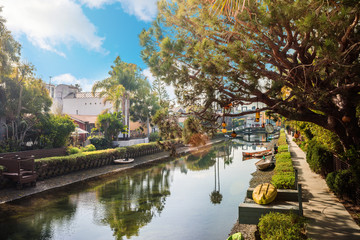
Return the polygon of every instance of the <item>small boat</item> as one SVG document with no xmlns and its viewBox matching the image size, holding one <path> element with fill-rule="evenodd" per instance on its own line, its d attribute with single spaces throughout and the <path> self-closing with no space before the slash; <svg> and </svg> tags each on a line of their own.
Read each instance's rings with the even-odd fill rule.
<svg viewBox="0 0 360 240">
<path fill-rule="evenodd" d="M 117 164 L 121 164 L 132 163 L 134 160 L 134 158 L 125 158 L 123 159 L 117 159 L 113 161 L 113 162 Z"/>
<path fill-rule="evenodd" d="M 250 152 L 244 152 L 242 153 L 244 157 L 251 157 L 256 158 L 270 155 L 272 154 L 271 150 L 262 150 L 264 151 Z"/>
<path fill-rule="evenodd" d="M 277 190 L 272 184 L 268 183 L 264 183 L 255 187 L 255 188 L 252 195 L 254 201 L 259 204 L 268 204 L 274 201 L 277 195 Z"/>
<path fill-rule="evenodd" d="M 258 170 L 265 170 L 273 166 L 274 166 L 274 164 L 273 157 L 270 158 L 272 159 L 262 159 L 255 163 L 256 166 Z"/>
</svg>

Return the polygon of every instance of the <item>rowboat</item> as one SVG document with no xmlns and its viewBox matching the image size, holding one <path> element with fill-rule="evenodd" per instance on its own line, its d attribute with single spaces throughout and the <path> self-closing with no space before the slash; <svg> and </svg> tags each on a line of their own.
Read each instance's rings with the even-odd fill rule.
<svg viewBox="0 0 360 240">
<path fill-rule="evenodd" d="M 255 163 L 255 164 L 257 168 L 257 169 L 261 170 L 265 170 L 273 165 L 273 162 L 268 161 L 264 161 L 262 158 L 261 160 Z"/>
<path fill-rule="evenodd" d="M 134 158 L 125 158 L 123 159 L 117 159 L 113 161 L 113 162 L 117 164 L 121 164 L 132 163 L 134 160 Z"/>
<path fill-rule="evenodd" d="M 250 152 L 245 152 L 241 153 L 243 154 L 243 157 L 250 157 L 257 158 L 270 155 L 272 154 L 271 150 L 262 150 L 264 151 Z"/>
</svg>

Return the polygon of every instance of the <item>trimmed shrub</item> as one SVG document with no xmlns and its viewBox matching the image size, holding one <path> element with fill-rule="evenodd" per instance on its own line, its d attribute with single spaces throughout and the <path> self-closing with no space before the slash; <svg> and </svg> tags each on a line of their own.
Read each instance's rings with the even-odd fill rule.
<svg viewBox="0 0 360 240">
<path fill-rule="evenodd" d="M 76 147 L 71 147 L 71 146 L 67 148 L 67 153 L 70 155 L 79 153 L 82 151 L 80 149 Z"/>
<path fill-rule="evenodd" d="M 280 153 L 284 152 L 288 152 L 288 145 L 287 144 L 285 145 L 279 145 L 278 148 L 278 152 Z"/>
<path fill-rule="evenodd" d="M 279 174 L 273 175 L 271 183 L 277 188 L 280 189 L 294 189 L 295 187 L 295 173 L 287 173 L 285 174 Z"/>
<path fill-rule="evenodd" d="M 353 187 L 352 174 L 349 168 L 346 170 L 342 170 L 337 173 L 335 178 L 334 185 L 334 192 L 338 195 L 342 196 L 347 195 L 349 195 Z"/>
<path fill-rule="evenodd" d="M 335 180 L 337 173 L 336 171 L 334 172 L 329 173 L 326 177 L 326 182 L 328 186 L 330 189 L 331 190 L 335 192 L 335 190 L 334 186 Z"/>
<path fill-rule="evenodd" d="M 288 214 L 273 212 L 271 212 L 262 216 L 259 221 L 258 227 L 260 236 L 262 240 L 284 240 L 282 239 L 291 240 L 295 240 L 304 239 L 305 222 L 304 218 L 298 216 L 292 213 Z"/>
<path fill-rule="evenodd" d="M 83 149 L 84 152 L 95 151 L 96 151 L 96 147 L 92 144 L 90 144 L 85 147 Z"/>
<path fill-rule="evenodd" d="M 274 176 L 273 174 L 272 179 L 271 183 L 277 188 L 282 189 L 294 189 L 295 187 L 295 174 L 291 158 L 290 152 L 284 152 L 276 155 L 276 166 L 274 170 Z"/>
<path fill-rule="evenodd" d="M 113 147 L 112 146 L 111 142 L 107 139 L 101 136 L 94 136 L 87 138 L 91 141 L 89 142 L 94 145 L 96 149 L 100 150 L 105 149 Z"/>
<path fill-rule="evenodd" d="M 308 150 L 306 158 L 310 168 L 316 173 L 322 173 L 320 174 L 325 175 L 328 173 L 332 171 L 333 165 L 332 167 L 333 161 L 333 156 L 325 147 L 314 140 L 310 140 L 308 147 Z"/>
<path fill-rule="evenodd" d="M 160 132 L 152 132 L 151 134 L 150 132 L 149 141 L 150 142 L 155 142 L 159 140 L 160 141 L 161 139 L 159 133 Z"/>
</svg>

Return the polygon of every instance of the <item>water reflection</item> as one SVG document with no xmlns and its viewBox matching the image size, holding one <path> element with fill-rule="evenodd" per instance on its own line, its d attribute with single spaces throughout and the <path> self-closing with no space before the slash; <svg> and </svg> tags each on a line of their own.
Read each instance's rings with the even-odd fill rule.
<svg viewBox="0 0 360 240">
<path fill-rule="evenodd" d="M 116 239 L 120 240 L 137 238 L 139 236 L 145 239 L 166 239 L 153 234 L 153 229 L 159 226 L 161 234 L 173 234 L 174 229 L 163 229 L 165 223 L 185 220 L 184 225 L 196 221 L 195 225 L 190 227 L 191 238 L 184 228 L 177 239 L 186 239 L 195 238 L 195 232 L 198 227 L 199 233 L 204 234 L 201 230 L 202 224 L 209 224 L 210 220 L 217 229 L 215 233 L 225 237 L 228 231 L 218 221 L 222 221 L 230 227 L 236 219 L 230 219 L 231 223 L 224 222 L 232 214 L 236 214 L 236 207 L 239 201 L 240 190 L 237 184 L 242 184 L 241 194 L 245 194 L 245 190 L 250 178 L 250 169 L 255 169 L 253 163 L 243 162 L 241 153 L 244 143 L 236 141 L 227 141 L 212 148 L 208 151 L 185 157 L 145 169 L 133 169 L 115 179 L 84 189 L 78 189 L 76 193 L 66 193 L 67 195 L 56 200 L 42 203 L 41 207 L 35 207 L 26 201 L 10 205 L 1 206 L 8 214 L 0 216 L 0 223 L 1 239 Z M 144 230 L 154 219 L 158 219 L 148 231 Z M 186 213 L 186 217 L 179 217 L 182 211 Z M 182 203 L 183 209 L 177 210 L 178 205 Z M 221 205 L 222 208 L 211 209 Z M 210 230 L 209 236 L 214 236 Z M 192 186 L 187 189 L 183 186 Z M 162 214 L 167 216 L 162 219 Z M 207 223 L 201 223 L 206 219 Z M 223 213 L 223 217 L 218 216 Z M 221 181 L 223 185 L 221 189 Z"/>
</svg>

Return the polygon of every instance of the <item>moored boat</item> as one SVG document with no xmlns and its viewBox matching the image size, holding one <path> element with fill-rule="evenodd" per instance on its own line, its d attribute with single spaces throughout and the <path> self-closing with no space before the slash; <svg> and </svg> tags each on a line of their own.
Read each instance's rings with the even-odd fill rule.
<svg viewBox="0 0 360 240">
<path fill-rule="evenodd" d="M 270 150 L 262 150 L 264 151 L 250 152 L 244 152 L 242 153 L 244 157 L 250 157 L 257 158 L 265 156 L 268 156 L 272 154 L 272 151 Z"/>
<path fill-rule="evenodd" d="M 126 158 L 122 159 L 117 159 L 113 161 L 114 163 L 119 164 L 132 163 L 134 160 L 134 158 Z"/>
</svg>

